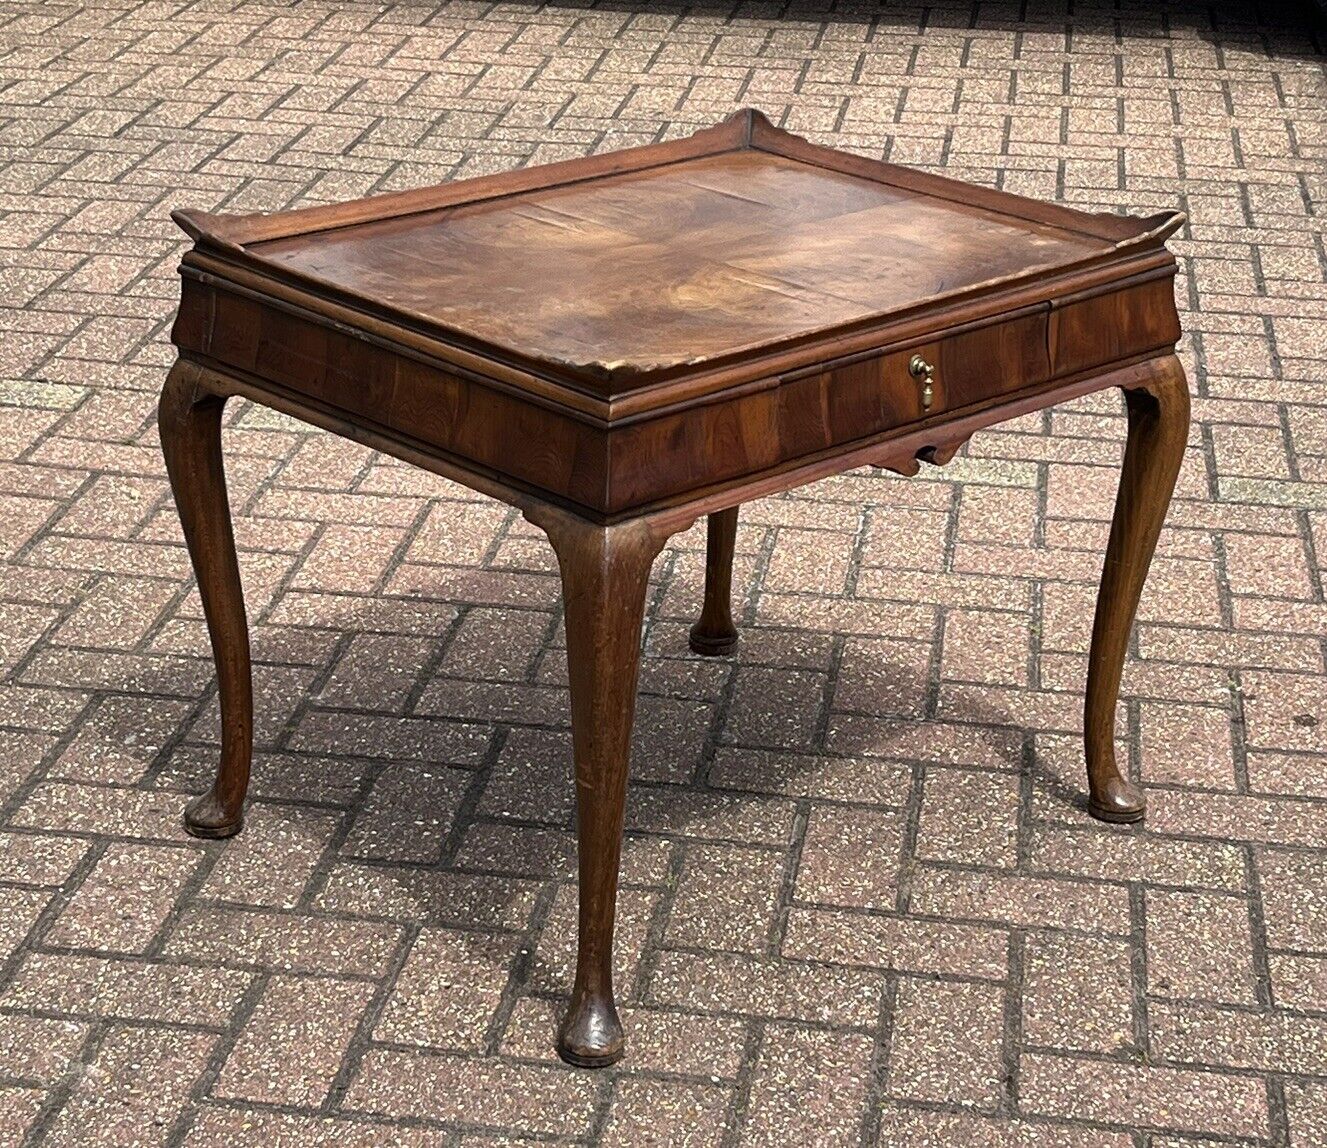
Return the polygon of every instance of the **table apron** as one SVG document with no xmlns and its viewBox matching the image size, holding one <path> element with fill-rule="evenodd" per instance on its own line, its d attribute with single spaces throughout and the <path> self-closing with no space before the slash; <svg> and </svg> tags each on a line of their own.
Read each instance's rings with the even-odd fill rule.
<svg viewBox="0 0 1327 1148">
<path fill-rule="evenodd" d="M 1015 396 L 1008 402 L 960 414 L 943 422 L 881 434 L 730 481 L 710 483 L 679 496 L 608 514 L 572 501 L 369 420 L 349 417 L 341 410 L 280 385 L 186 352 L 180 358 L 195 371 L 198 392 L 242 397 L 394 457 L 522 509 L 526 513 L 551 506 L 592 523 L 608 524 L 642 518 L 667 535 L 685 528 L 699 516 L 786 491 L 862 466 L 883 467 L 906 473 L 916 471 L 915 459 L 927 457 L 935 448 L 959 445 L 978 430 L 1107 388 L 1140 389 L 1172 375 L 1176 365 L 1174 353 L 1168 350 L 1101 371 L 1090 371 L 1068 380 L 1057 380 L 1036 391 Z"/>
</svg>

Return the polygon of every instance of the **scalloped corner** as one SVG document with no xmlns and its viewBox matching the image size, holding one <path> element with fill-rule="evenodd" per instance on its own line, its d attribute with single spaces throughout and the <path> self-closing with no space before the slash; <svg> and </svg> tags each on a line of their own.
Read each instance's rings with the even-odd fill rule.
<svg viewBox="0 0 1327 1148">
<path fill-rule="evenodd" d="M 242 246 L 233 236 L 233 223 L 246 217 L 241 216 L 213 213 L 195 209 L 177 209 L 170 212 L 171 219 L 196 244 L 205 243 L 211 246 L 235 250 Z"/>
<path fill-rule="evenodd" d="M 205 237 L 210 237 L 214 233 L 208 222 L 214 217 L 209 213 L 194 209 L 175 209 L 170 212 L 170 219 L 192 240 L 196 242 Z"/>
<path fill-rule="evenodd" d="M 1141 217 L 1137 221 L 1143 229 L 1133 242 L 1144 240 L 1163 243 L 1183 228 L 1188 220 L 1186 213 L 1179 211 L 1163 211 L 1146 217 Z"/>
</svg>

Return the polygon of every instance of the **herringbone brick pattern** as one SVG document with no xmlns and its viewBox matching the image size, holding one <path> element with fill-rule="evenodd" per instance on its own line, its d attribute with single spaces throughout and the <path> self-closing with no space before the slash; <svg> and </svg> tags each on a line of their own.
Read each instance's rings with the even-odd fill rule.
<svg viewBox="0 0 1327 1148">
<path fill-rule="evenodd" d="M 52 1145 L 458 1146 L 530 1141 L 614 1145 L 1319 1145 L 1327 1143 L 1327 424 L 1323 61 L 1295 6 L 1074 0 L 1070 3 L 278 3 L 273 0 L 0 2 L 0 498 L 0 858 L 0 1143 Z M 1153 795 L 1145 829 L 1105 829 L 1083 814 L 1078 725 L 1090 615 L 1122 441 L 1120 402 L 1106 395 L 979 435 L 949 468 L 904 481 L 864 471 L 744 508 L 737 573 L 745 638 L 737 658 L 701 662 L 684 647 L 700 591 L 701 534 L 683 535 L 655 566 L 624 873 L 619 965 L 633 1041 L 625 1064 L 597 1074 L 564 1069 L 551 1055 L 551 1019 L 569 982 L 574 896 L 567 703 L 557 580 L 545 540 L 502 506 L 256 408 L 236 406 L 225 432 L 256 654 L 259 749 L 249 827 L 229 844 L 186 839 L 178 811 L 212 769 L 218 727 L 209 650 L 156 443 L 153 406 L 167 366 L 179 236 L 168 208 L 275 209 L 503 169 L 685 133 L 748 103 L 813 139 L 1096 210 L 1186 208 L 1179 290 L 1196 411 L 1190 453 L 1141 613 L 1118 726 L 1125 758 Z"/>
</svg>

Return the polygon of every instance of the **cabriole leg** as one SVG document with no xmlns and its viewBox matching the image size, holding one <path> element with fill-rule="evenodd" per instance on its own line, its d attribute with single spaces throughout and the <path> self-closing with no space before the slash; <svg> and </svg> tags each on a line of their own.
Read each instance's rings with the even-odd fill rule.
<svg viewBox="0 0 1327 1148">
<path fill-rule="evenodd" d="M 249 638 L 228 502 L 221 449 L 221 418 L 226 398 L 199 389 L 197 368 L 181 361 L 170 371 L 158 407 L 158 423 L 167 470 L 206 616 L 219 684 L 222 747 L 219 767 L 211 789 L 188 804 L 184 812 L 185 828 L 196 837 L 226 838 L 240 831 L 251 762 L 253 721 Z"/>
<path fill-rule="evenodd" d="M 1145 814 L 1144 792 L 1120 774 L 1114 754 L 1114 721 L 1122 670 L 1134 616 L 1183 457 L 1187 438 L 1190 402 L 1186 379 L 1177 358 L 1160 363 L 1158 375 L 1142 386 L 1125 390 L 1128 413 L 1128 438 L 1097 604 L 1088 670 L 1085 704 L 1085 748 L 1090 795 L 1089 812 L 1098 819 L 1114 822 L 1139 821 Z"/>
<path fill-rule="evenodd" d="M 642 521 L 599 527 L 560 512 L 544 511 L 530 516 L 548 531 L 559 560 L 563 586 L 571 700 L 579 856 L 579 911 L 577 968 L 570 1004 L 557 1036 L 561 1058 L 577 1066 L 598 1067 L 616 1062 L 624 1052 L 624 1031 L 615 1006 L 612 976 L 612 946 L 630 750 L 641 645 L 641 632 L 650 566 L 663 544 Z"/>
</svg>

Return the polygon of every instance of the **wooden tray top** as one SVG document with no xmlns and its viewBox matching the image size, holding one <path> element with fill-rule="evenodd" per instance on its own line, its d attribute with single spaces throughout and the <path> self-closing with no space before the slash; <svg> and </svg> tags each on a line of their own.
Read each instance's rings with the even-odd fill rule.
<svg viewBox="0 0 1327 1148">
<path fill-rule="evenodd" d="M 688 139 L 405 193 L 267 216 L 175 213 L 196 244 L 181 265 L 186 284 L 174 338 L 183 350 L 326 404 L 359 424 L 377 425 L 596 513 L 613 513 L 905 428 L 1008 400 L 1012 393 L 1157 353 L 1178 338 L 1170 282 L 1176 267 L 1163 242 L 1184 220 L 1173 212 L 1145 219 L 1083 213 L 811 145 L 748 111 Z M 545 438 L 562 457 L 510 463 L 511 445 L 454 426 L 459 412 Z M 904 366 L 918 352 L 936 366 L 933 401 L 922 404 Z M 628 454 L 676 452 L 679 465 L 641 473 Z M 716 462 L 709 440 L 720 432 L 739 441 Z"/>
</svg>

